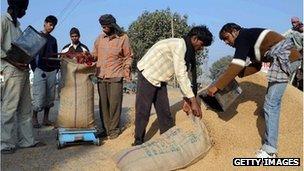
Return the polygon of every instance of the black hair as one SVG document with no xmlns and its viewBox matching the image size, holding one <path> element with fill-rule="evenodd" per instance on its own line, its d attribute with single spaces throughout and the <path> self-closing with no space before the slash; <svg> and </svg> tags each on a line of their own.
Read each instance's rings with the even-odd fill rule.
<svg viewBox="0 0 304 171">
<path fill-rule="evenodd" d="M 241 30 L 242 28 L 242 27 L 235 23 L 228 23 L 224 25 L 221 29 L 219 33 L 219 37 L 222 41 L 224 39 L 223 34 L 224 32 L 231 33 L 236 30 L 237 31 Z"/>
<path fill-rule="evenodd" d="M 184 38 L 186 45 L 187 50 L 186 51 L 185 56 L 184 60 L 185 59 L 187 70 L 191 72 L 191 78 L 192 90 L 195 96 L 197 95 L 198 88 L 197 85 L 197 73 L 196 62 L 197 64 L 196 57 L 196 53 L 194 48 L 191 42 L 191 37 L 193 36 L 197 36 L 198 39 L 202 41 L 204 46 L 210 46 L 213 41 L 213 36 L 212 34 L 206 26 L 202 25 L 201 26 L 197 26 L 192 28 L 189 32 Z"/>
<path fill-rule="evenodd" d="M 11 16 L 12 17 L 14 26 L 17 27 L 17 17 L 18 19 L 19 15 L 24 16 L 29 3 L 29 0 L 7 0 L 8 6 L 7 11 Z"/>
<path fill-rule="evenodd" d="M 74 34 L 78 34 L 76 35 L 80 36 L 80 33 L 78 29 L 74 27 L 72 29 L 71 27 L 70 34 L 70 35 Z"/>
<path fill-rule="evenodd" d="M 211 32 L 209 31 L 208 27 L 207 27 L 204 25 L 199 25 L 201 26 L 196 26 L 191 29 L 187 35 L 187 37 L 191 38 L 193 36 L 197 36 L 198 39 L 202 41 L 203 41 L 205 47 L 206 46 L 210 46 L 213 41 L 213 36 Z"/>
<path fill-rule="evenodd" d="M 56 17 L 52 15 L 50 15 L 45 18 L 45 22 L 50 22 L 55 26 L 56 26 L 58 21 Z"/>
</svg>

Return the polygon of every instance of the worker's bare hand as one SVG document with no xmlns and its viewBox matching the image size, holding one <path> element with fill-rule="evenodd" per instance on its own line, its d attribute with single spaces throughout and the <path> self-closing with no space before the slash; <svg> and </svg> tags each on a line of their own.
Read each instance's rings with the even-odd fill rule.
<svg viewBox="0 0 304 171">
<path fill-rule="evenodd" d="M 202 118 L 202 113 L 200 105 L 198 103 L 196 98 L 194 97 L 192 98 L 190 98 L 191 106 L 191 110 L 194 116 L 201 118 Z"/>
<path fill-rule="evenodd" d="M 208 95 L 210 96 L 214 96 L 215 94 L 219 89 L 217 87 L 213 86 L 212 86 L 208 88 Z"/>
<path fill-rule="evenodd" d="M 188 116 L 190 114 L 191 110 L 191 108 L 189 102 L 185 101 L 184 102 L 183 106 L 183 110 Z"/>
</svg>

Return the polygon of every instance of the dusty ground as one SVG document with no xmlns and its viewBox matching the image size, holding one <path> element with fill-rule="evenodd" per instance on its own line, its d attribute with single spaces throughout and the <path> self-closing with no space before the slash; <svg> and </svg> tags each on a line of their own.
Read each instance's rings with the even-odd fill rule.
<svg viewBox="0 0 304 171">
<path fill-rule="evenodd" d="M 232 166 L 232 159 L 235 157 L 253 157 L 256 150 L 260 148 L 264 129 L 264 118 L 260 115 L 262 108 L 264 95 L 266 91 L 266 77 L 260 74 L 258 74 L 242 79 L 239 83 L 243 90 L 243 92 L 241 96 L 226 113 L 217 113 L 202 106 L 203 114 L 203 121 L 206 125 L 213 142 L 213 146 L 205 157 L 185 170 L 230 170 L 234 169 L 259 170 L 302 170 L 303 164 L 303 103 L 302 92 L 290 86 L 288 86 L 284 95 L 282 105 L 280 123 L 279 148 L 279 157 L 301 157 L 301 167 L 266 167 L 262 168 L 248 167 L 241 168 Z M 130 94 L 124 96 L 122 125 L 130 125 L 116 140 L 106 140 L 102 146 L 88 145 L 80 145 L 72 146 L 59 150 L 56 147 L 56 131 L 49 127 L 45 127 L 36 131 L 37 138 L 42 141 L 46 142 L 48 146 L 34 149 L 21 149 L 11 155 L 2 155 L 1 166 L 2 170 L 116 170 L 115 166 L 111 158 L 112 155 L 122 149 L 130 147 L 133 140 L 133 135 L 134 127 L 131 123 L 134 118 L 133 113 L 135 112 L 129 108 L 134 106 L 135 96 Z M 180 103 L 177 103 L 181 96 L 178 91 L 170 88 L 169 93 L 173 113 L 176 117 L 176 124 L 182 127 L 186 127 L 185 123 L 186 117 L 184 113 L 180 111 Z M 147 130 L 147 139 L 159 137 L 155 115 L 152 115 Z M 52 119 L 55 120 L 56 114 L 56 108 L 52 109 Z M 98 115 L 98 110 L 96 105 L 96 118 Z"/>
</svg>

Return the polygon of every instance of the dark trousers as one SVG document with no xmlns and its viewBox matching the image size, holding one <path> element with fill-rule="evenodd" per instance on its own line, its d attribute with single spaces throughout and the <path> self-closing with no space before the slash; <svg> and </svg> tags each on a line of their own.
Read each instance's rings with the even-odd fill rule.
<svg viewBox="0 0 304 171">
<path fill-rule="evenodd" d="M 100 117 L 106 131 L 107 135 L 110 135 L 114 133 L 119 133 L 119 123 L 121 114 L 122 106 L 123 88 L 123 84 L 122 80 L 118 82 L 111 82 L 99 81 L 98 84 L 99 101 Z"/>
<path fill-rule="evenodd" d="M 153 86 L 150 82 L 147 81 L 141 73 L 139 73 L 138 76 L 137 91 L 136 98 L 135 111 L 136 109 L 135 118 L 135 141 L 144 142 L 144 138 L 147 124 L 148 124 L 151 110 L 151 106 L 153 102 L 155 108 L 158 120 L 160 132 L 161 134 L 165 132 L 169 129 L 174 126 L 174 121 L 172 116 L 170 112 L 170 109 L 168 97 L 166 83 L 162 83 L 160 87 Z"/>
</svg>

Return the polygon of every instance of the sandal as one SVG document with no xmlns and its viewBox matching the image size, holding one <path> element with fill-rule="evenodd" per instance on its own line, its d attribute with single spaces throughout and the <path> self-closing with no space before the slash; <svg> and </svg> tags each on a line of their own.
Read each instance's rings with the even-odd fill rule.
<svg viewBox="0 0 304 171">
<path fill-rule="evenodd" d="M 16 150 L 16 148 L 12 147 L 7 147 L 1 150 L 1 154 L 13 154 Z"/>
<path fill-rule="evenodd" d="M 33 128 L 37 128 L 35 129 L 41 128 L 41 125 L 39 123 L 35 123 L 34 125 L 33 123 Z"/>
<path fill-rule="evenodd" d="M 42 125 L 45 126 L 53 126 L 54 124 L 54 123 L 50 121 L 45 121 L 47 122 L 43 122 Z"/>
</svg>

